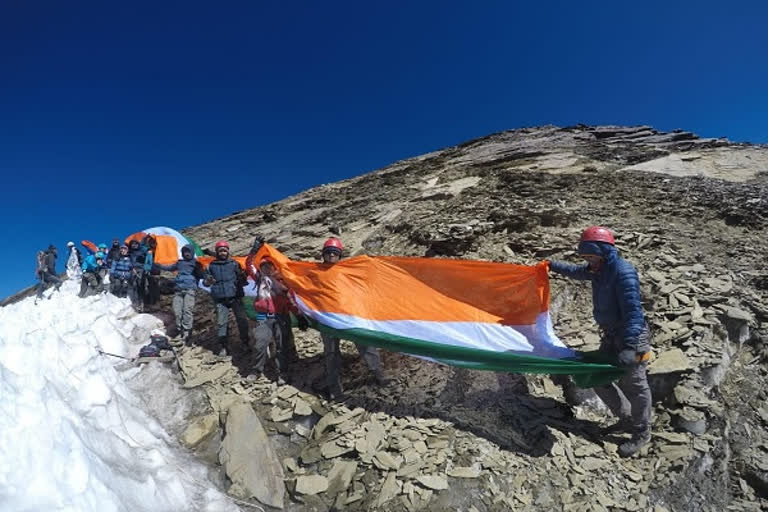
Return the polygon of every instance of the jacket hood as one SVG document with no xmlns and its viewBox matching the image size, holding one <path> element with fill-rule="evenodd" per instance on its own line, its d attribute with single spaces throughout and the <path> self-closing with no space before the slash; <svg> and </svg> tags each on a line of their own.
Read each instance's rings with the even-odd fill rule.
<svg viewBox="0 0 768 512">
<path fill-rule="evenodd" d="M 618 253 L 616 247 L 610 244 L 603 242 L 584 241 L 579 243 L 578 250 L 578 254 L 588 254 L 602 257 L 605 261 L 605 263 L 611 263 L 616 260 Z"/>
<path fill-rule="evenodd" d="M 189 251 L 193 257 L 190 259 L 194 260 L 195 258 L 195 252 L 193 247 L 191 244 L 187 244 L 182 247 L 181 251 L 182 257 L 182 259 L 185 252 L 185 251 Z"/>
</svg>

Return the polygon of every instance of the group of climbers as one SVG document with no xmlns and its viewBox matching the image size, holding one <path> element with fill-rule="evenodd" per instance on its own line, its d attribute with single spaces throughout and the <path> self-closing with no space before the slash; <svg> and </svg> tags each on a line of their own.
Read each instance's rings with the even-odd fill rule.
<svg viewBox="0 0 768 512">
<path fill-rule="evenodd" d="M 147 237 L 141 241 L 133 239 L 127 245 L 115 237 L 110 248 L 104 243 L 97 245 L 85 258 L 72 241 L 68 242 L 69 254 L 67 261 L 67 275 L 69 279 L 80 279 L 79 297 L 84 298 L 92 295 L 109 292 L 119 297 L 129 297 L 136 311 L 142 311 L 146 305 L 154 304 L 160 295 L 157 281 L 152 274 L 154 245 L 152 237 Z M 47 252 L 47 261 L 53 261 L 50 271 L 41 273 L 38 269 L 39 283 L 38 287 L 38 297 L 41 297 L 46 283 L 55 281 L 55 247 L 51 246 Z"/>
<path fill-rule="evenodd" d="M 113 240 L 113 247 L 107 252 L 104 244 L 82 262 L 81 296 L 102 286 L 106 275 L 110 276 L 112 293 L 120 297 L 128 295 L 136 307 L 150 291 L 138 286 L 153 271 L 162 270 L 176 272 L 173 305 L 178 338 L 188 341 L 192 329 L 196 290 L 200 282 L 209 289 L 216 316 L 216 335 L 223 355 L 231 351 L 228 339 L 229 312 L 234 314 L 242 349 L 251 359 L 254 373 L 263 373 L 267 362 L 273 355 L 279 382 L 286 382 L 289 364 L 298 358 L 291 329 L 291 314 L 297 318 L 299 329 L 306 330 L 309 323 L 296 306 L 293 294 L 282 279 L 274 262 L 267 257 L 255 261 L 264 239 L 258 235 L 243 267 L 230 256 L 230 246 L 225 240 L 215 243 L 215 257 L 205 269 L 195 258 L 193 247 L 187 245 L 181 249 L 182 258 L 172 265 L 153 265 L 153 247 L 150 241 L 131 240 L 128 246 Z M 625 457 L 636 453 L 650 439 L 651 395 L 647 377 L 647 365 L 650 354 L 651 335 L 642 307 L 638 275 L 634 266 L 619 256 L 612 233 L 606 228 L 594 226 L 583 231 L 578 246 L 578 254 L 586 262 L 580 266 L 558 261 L 549 262 L 550 271 L 575 279 L 592 281 L 593 315 L 602 332 L 600 351 L 627 370 L 620 381 L 594 390 L 618 419 L 617 423 L 605 431 L 627 431 L 632 433 L 631 439 L 619 446 L 619 453 Z M 340 381 L 341 358 L 340 339 L 321 332 L 325 358 L 328 392 L 331 398 L 341 400 L 345 396 Z M 38 299 L 49 282 L 57 288 L 62 284 L 55 274 L 56 249 L 52 246 L 38 258 Z M 357 350 L 381 386 L 387 384 L 376 347 L 356 344 Z M 343 246 L 339 238 L 330 238 L 323 244 L 321 255 L 324 264 L 335 265 L 342 259 Z M 250 277 L 256 290 L 253 302 L 255 318 L 251 334 L 243 298 Z M 79 260 L 79 252 L 70 241 L 70 261 Z"/>
</svg>

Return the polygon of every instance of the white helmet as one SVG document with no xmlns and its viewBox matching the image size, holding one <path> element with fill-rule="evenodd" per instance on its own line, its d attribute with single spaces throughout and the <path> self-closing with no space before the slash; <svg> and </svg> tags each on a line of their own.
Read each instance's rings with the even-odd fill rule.
<svg viewBox="0 0 768 512">
<path fill-rule="evenodd" d="M 75 246 L 74 242 L 70 241 L 67 244 L 68 247 L 73 247 Z"/>
</svg>

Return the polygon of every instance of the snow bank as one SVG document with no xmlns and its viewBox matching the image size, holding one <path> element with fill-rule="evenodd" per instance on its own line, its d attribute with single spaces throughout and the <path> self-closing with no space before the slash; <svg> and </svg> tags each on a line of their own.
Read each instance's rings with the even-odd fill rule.
<svg viewBox="0 0 768 512">
<path fill-rule="evenodd" d="M 240 510 L 207 478 L 207 469 L 179 447 L 158 422 L 146 412 L 146 404 L 122 379 L 113 366 L 125 361 L 99 354 L 99 350 L 127 357 L 134 357 L 152 329 L 160 326 L 160 321 L 149 315 L 135 315 L 127 300 L 108 295 L 79 299 L 76 295 L 78 284 L 67 280 L 60 292 L 34 306 L 33 297 L 0 309 L 0 510 L 27 511 L 183 511 L 198 510 L 215 512 Z"/>
</svg>

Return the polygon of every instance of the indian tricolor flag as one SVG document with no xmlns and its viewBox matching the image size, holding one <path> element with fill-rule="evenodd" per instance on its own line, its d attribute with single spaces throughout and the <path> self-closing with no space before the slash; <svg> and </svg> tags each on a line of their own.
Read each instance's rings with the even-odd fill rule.
<svg viewBox="0 0 768 512">
<path fill-rule="evenodd" d="M 554 332 L 549 313 L 550 290 L 546 263 L 530 266 L 477 261 L 422 258 L 357 256 L 332 264 L 292 261 L 266 243 L 256 257 L 256 262 L 268 256 L 275 262 L 286 283 L 294 292 L 297 304 L 302 313 L 313 320 L 316 328 L 333 336 L 364 344 L 432 359 L 447 364 L 477 369 L 526 373 L 571 374 L 582 385 L 593 385 L 611 380 L 621 375 L 622 370 L 611 365 L 595 362 L 594 355 L 576 352 L 563 344 Z"/>
</svg>

